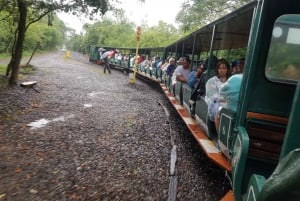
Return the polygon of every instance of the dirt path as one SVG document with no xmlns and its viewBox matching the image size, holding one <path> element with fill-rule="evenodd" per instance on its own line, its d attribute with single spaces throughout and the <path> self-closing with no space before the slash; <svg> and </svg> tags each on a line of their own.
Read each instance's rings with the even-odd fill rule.
<svg viewBox="0 0 300 201">
<path fill-rule="evenodd" d="M 178 176 L 177 200 L 219 200 L 228 188 L 222 171 L 208 161 L 179 119 L 175 115 L 168 121 L 161 105 L 169 105 L 164 96 L 145 84 L 139 81 L 134 85 L 129 84 L 129 78 L 122 73 L 114 70 L 111 74 L 103 74 L 102 67 L 88 63 L 87 58 L 80 54 L 72 53 L 72 59 L 66 59 L 63 52 L 57 52 L 46 55 L 42 55 L 33 59 L 31 64 L 37 66 L 37 70 L 32 74 L 23 77 L 24 81 L 36 80 L 38 85 L 34 86 L 40 93 L 28 88 L 17 87 L 0 90 L 0 201 L 5 200 L 19 201 L 24 200 L 152 200 L 167 200 L 169 184 L 169 166 L 171 149 L 170 136 L 175 134 L 178 147 L 178 159 L 176 172 Z M 222 182 L 216 183 L 220 178 Z"/>
</svg>

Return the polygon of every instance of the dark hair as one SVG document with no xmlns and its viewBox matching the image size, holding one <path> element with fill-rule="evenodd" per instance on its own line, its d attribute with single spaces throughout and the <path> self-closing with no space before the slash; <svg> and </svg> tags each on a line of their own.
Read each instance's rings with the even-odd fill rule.
<svg viewBox="0 0 300 201">
<path fill-rule="evenodd" d="M 181 58 L 184 59 L 185 59 L 189 64 L 191 61 L 188 55 L 185 55 Z"/>
<path fill-rule="evenodd" d="M 220 59 L 216 66 L 216 69 L 215 69 L 217 77 L 219 77 L 218 72 L 218 67 L 222 64 L 224 64 L 226 66 L 227 70 L 226 76 L 228 80 L 228 78 L 229 78 L 231 74 L 230 71 L 230 66 L 229 62 L 225 59 Z"/>
<path fill-rule="evenodd" d="M 213 55 L 211 58 L 211 66 L 214 66 L 212 67 L 216 66 L 219 61 L 216 56 Z M 209 61 L 209 57 L 205 59 L 203 63 L 203 64 L 205 71 L 208 67 Z"/>
<path fill-rule="evenodd" d="M 233 61 L 231 65 L 233 69 L 234 66 L 235 67 L 240 64 L 240 61 L 236 60 L 237 61 Z"/>
</svg>

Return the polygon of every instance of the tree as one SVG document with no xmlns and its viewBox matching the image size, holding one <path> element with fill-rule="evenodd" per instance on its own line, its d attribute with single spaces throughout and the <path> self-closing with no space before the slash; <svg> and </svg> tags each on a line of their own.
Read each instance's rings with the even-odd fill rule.
<svg viewBox="0 0 300 201">
<path fill-rule="evenodd" d="M 14 33 L 15 39 L 12 48 L 11 59 L 8 65 L 6 75 L 9 76 L 10 74 L 9 84 L 16 84 L 18 76 L 20 62 L 21 62 L 23 50 L 25 35 L 26 31 L 30 25 L 40 20 L 44 17 L 48 15 L 48 24 L 51 25 L 52 21 L 52 15 L 54 11 L 58 11 L 71 12 L 75 15 L 78 15 L 82 13 L 87 13 L 91 19 L 94 14 L 98 13 L 103 14 L 109 9 L 108 0 L 75 0 L 71 1 L 59 0 L 3 0 L 0 4 L 0 11 L 4 11 L 8 12 L 11 17 L 12 24 L 16 24 Z"/>
<path fill-rule="evenodd" d="M 73 35 L 68 42 L 68 46 L 73 50 L 79 50 L 83 52 L 87 51 L 89 46 L 94 45 L 101 47 L 109 47 L 132 48 L 136 47 L 136 42 L 135 33 L 136 25 L 128 20 L 124 14 L 124 12 L 120 9 L 117 13 L 116 18 L 110 18 L 106 17 L 98 21 L 93 24 L 84 24 L 85 34 L 81 35 Z M 160 20 L 157 26 L 148 27 L 145 22 L 142 26 L 143 33 L 141 39 L 141 47 L 162 47 L 167 45 L 177 40 L 182 36 L 174 26 Z"/>
<path fill-rule="evenodd" d="M 149 28 L 147 27 L 143 27 L 143 34 L 141 42 L 141 47 L 161 47 L 166 46 L 171 43 L 176 41 L 177 40 L 182 37 L 182 36 L 174 26 L 162 21 L 159 21 L 158 25 Z"/>
<path fill-rule="evenodd" d="M 135 31 L 135 27 L 134 23 L 129 22 L 124 15 L 123 17 L 119 15 L 119 16 L 116 20 L 106 17 L 98 21 L 93 24 L 84 24 L 85 34 L 83 35 L 77 35 L 73 34 L 68 42 L 68 47 L 74 50 L 79 50 L 83 52 L 87 50 L 89 46 L 94 45 L 100 46 L 121 47 L 134 47 L 135 41 L 134 35 Z"/>
<path fill-rule="evenodd" d="M 202 27 L 207 24 L 235 10 L 243 5 L 254 0 L 186 0 L 182 5 L 182 10 L 176 15 L 176 20 L 180 25 L 180 29 L 186 32 L 191 32 Z"/>
<path fill-rule="evenodd" d="M 1 26 L 0 33 L 0 53 L 8 53 L 10 47 L 13 41 L 13 31 L 12 29 L 13 25 L 11 22 L 11 17 L 9 13 L 5 11 L 1 12 L 0 13 L 0 28 Z"/>
</svg>

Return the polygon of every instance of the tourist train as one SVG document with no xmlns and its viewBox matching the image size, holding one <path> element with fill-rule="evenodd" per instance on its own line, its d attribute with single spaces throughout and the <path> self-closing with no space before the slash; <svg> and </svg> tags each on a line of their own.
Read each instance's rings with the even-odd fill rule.
<svg viewBox="0 0 300 201">
<path fill-rule="evenodd" d="M 216 58 L 231 61 L 243 58 L 245 62 L 236 112 L 224 107 L 219 112 L 219 126 L 215 130 L 208 116 L 208 105 L 204 95 L 199 95 L 195 101 L 191 101 L 192 87 L 183 82 L 172 83 L 171 76 L 166 74 L 162 69 L 151 65 L 145 66 L 135 58 L 134 63 L 130 62 L 130 56 L 135 56 L 136 48 L 118 48 L 121 53 L 129 57 L 124 59 L 111 58 L 110 63 L 112 67 L 129 73 L 136 72 L 137 77 L 151 80 L 153 84 L 159 85 L 186 125 L 202 149 L 211 160 L 226 172 L 232 188 L 221 200 L 226 201 L 233 200 L 240 201 L 245 200 L 249 201 L 300 200 L 300 86 L 299 82 L 300 76 L 300 18 L 300 0 L 256 0 L 201 28 L 173 43 L 165 47 L 149 48 L 140 48 L 137 54 L 144 59 L 156 58 L 164 61 L 171 57 L 177 59 L 187 54 L 191 60 L 191 70 L 195 69 L 198 61 L 204 61 L 207 66 L 206 81 L 215 74 Z M 99 47 L 90 46 L 90 61 L 101 64 Z M 106 50 L 112 47 L 101 47 Z"/>
</svg>

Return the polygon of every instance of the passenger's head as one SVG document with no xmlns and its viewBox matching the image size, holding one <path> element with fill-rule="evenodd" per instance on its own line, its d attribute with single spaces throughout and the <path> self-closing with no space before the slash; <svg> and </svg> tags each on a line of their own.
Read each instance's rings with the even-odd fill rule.
<svg viewBox="0 0 300 201">
<path fill-rule="evenodd" d="M 240 61 L 240 68 L 242 74 L 244 70 L 245 61 L 245 58 L 241 58 Z"/>
<path fill-rule="evenodd" d="M 231 74 L 230 69 L 230 65 L 226 59 L 220 59 L 216 66 L 216 74 L 219 79 L 225 79 L 227 80 L 230 76 Z"/>
<path fill-rule="evenodd" d="M 181 56 L 177 61 L 178 66 L 179 65 L 182 65 L 183 58 Z"/>
<path fill-rule="evenodd" d="M 169 60 L 169 64 L 170 64 L 174 65 L 175 63 L 175 58 L 171 57 Z"/>
<path fill-rule="evenodd" d="M 190 67 L 191 59 L 190 61 L 189 56 L 183 56 L 182 58 L 182 62 L 183 68 L 188 69 Z"/>
<path fill-rule="evenodd" d="M 197 72 L 197 77 L 200 77 L 206 69 L 203 64 L 204 64 L 202 61 L 197 64 L 196 74 Z"/>
<path fill-rule="evenodd" d="M 236 60 L 237 61 L 233 61 L 231 65 L 231 74 L 237 74 L 241 72 L 240 66 L 240 62 Z"/>
<path fill-rule="evenodd" d="M 211 58 L 211 61 L 210 62 L 212 67 L 214 68 L 217 64 L 219 61 L 216 56 L 213 55 Z M 207 69 L 209 64 L 209 58 L 205 59 L 205 60 L 203 64 L 204 68 Z"/>
</svg>

